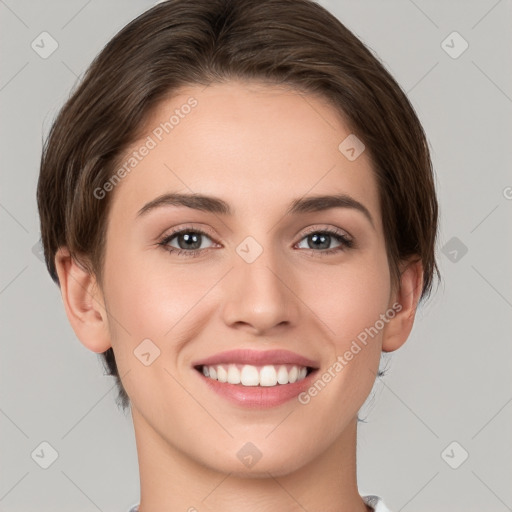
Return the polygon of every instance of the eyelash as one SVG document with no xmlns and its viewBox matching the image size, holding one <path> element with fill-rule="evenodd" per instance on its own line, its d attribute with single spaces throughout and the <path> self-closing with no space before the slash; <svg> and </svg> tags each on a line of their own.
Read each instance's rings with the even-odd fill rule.
<svg viewBox="0 0 512 512">
<path fill-rule="evenodd" d="M 211 235 L 201 229 L 189 227 L 177 230 L 167 235 L 157 243 L 158 245 L 163 247 L 167 252 L 178 256 L 193 257 L 199 257 L 204 251 L 207 251 L 211 248 L 189 250 L 179 249 L 168 246 L 169 242 L 178 235 L 188 233 L 200 234 L 212 239 Z M 354 241 L 342 232 L 334 229 L 314 229 L 304 234 L 300 241 L 309 236 L 314 234 L 327 235 L 332 237 L 342 245 L 331 249 L 321 250 L 307 249 L 315 253 L 320 253 L 321 256 L 326 256 L 353 248 L 354 246 Z"/>
</svg>

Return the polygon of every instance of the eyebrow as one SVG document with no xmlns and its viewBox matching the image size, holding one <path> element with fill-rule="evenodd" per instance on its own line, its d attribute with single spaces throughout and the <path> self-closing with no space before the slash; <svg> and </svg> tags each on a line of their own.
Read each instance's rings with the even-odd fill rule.
<svg viewBox="0 0 512 512">
<path fill-rule="evenodd" d="M 146 204 L 138 211 L 137 218 L 141 217 L 158 208 L 169 206 L 179 206 L 216 214 L 229 216 L 233 216 L 233 211 L 228 203 L 217 197 L 198 194 L 167 193 L 157 197 Z M 375 227 L 373 219 L 368 209 L 361 203 L 350 196 L 345 194 L 337 194 L 333 195 L 324 195 L 310 196 L 296 199 L 291 202 L 286 212 L 287 215 L 292 214 L 300 214 L 323 211 L 334 208 L 347 208 L 356 210 L 362 213 L 370 222 L 373 227 Z"/>
</svg>

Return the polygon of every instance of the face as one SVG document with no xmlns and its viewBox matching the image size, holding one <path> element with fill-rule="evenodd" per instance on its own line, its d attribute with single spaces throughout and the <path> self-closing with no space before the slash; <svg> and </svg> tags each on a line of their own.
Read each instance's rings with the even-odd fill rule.
<svg viewBox="0 0 512 512">
<path fill-rule="evenodd" d="M 137 435 L 170 454 L 177 453 L 211 469 L 244 474 L 286 474 L 314 460 L 341 440 L 354 421 L 374 382 L 387 325 L 384 319 L 393 304 L 377 186 L 368 153 L 350 159 L 338 147 L 351 133 L 339 115 L 322 98 L 255 83 L 232 82 L 206 87 L 187 87 L 160 105 L 146 125 L 145 135 L 127 152 L 124 176 L 114 188 L 107 230 L 103 294 L 109 313 L 109 329 L 119 371 L 131 402 Z M 252 469 L 247 461 L 259 453 L 262 457 Z M 195 200 L 163 195 L 206 196 Z M 313 200 L 321 196 L 338 196 L 321 201 Z"/>
</svg>

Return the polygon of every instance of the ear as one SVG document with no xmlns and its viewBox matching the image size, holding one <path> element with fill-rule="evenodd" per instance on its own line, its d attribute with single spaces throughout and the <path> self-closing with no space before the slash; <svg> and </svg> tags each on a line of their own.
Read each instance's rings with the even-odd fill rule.
<svg viewBox="0 0 512 512">
<path fill-rule="evenodd" d="M 384 332 L 382 342 L 382 351 L 387 352 L 395 351 L 403 345 L 410 335 L 414 322 L 417 307 L 421 294 L 423 283 L 423 266 L 421 260 L 414 260 L 403 263 L 398 288 L 392 295 L 392 299 L 390 303 L 390 309 L 393 304 L 397 305 L 393 309 L 397 311 L 395 315 L 388 323 Z"/>
<path fill-rule="evenodd" d="M 55 257 L 55 263 L 61 291 L 62 298 L 68 319 L 75 333 L 83 345 L 93 352 L 102 353 L 111 347 L 111 341 L 104 299 L 94 276 L 74 260 L 66 247 L 59 247 Z"/>
</svg>

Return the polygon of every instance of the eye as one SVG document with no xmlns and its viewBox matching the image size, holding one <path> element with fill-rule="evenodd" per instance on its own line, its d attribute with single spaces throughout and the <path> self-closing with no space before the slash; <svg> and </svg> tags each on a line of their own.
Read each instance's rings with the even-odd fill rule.
<svg viewBox="0 0 512 512">
<path fill-rule="evenodd" d="M 346 250 L 352 248 L 354 244 L 353 240 L 345 233 L 343 231 L 327 229 L 319 230 L 317 229 L 308 233 L 302 240 L 306 240 L 307 247 L 301 246 L 302 241 L 298 245 L 299 248 L 306 249 L 310 249 L 323 255 L 326 255 Z M 339 244 L 332 249 L 331 244 L 333 241 Z"/>
<path fill-rule="evenodd" d="M 201 248 L 203 239 L 206 238 L 211 241 L 210 236 L 202 230 L 195 228 L 185 228 L 167 235 L 157 244 L 163 246 L 168 252 L 187 256 L 199 256 L 201 253 L 209 248 Z M 177 243 L 177 247 L 172 245 Z"/>
<path fill-rule="evenodd" d="M 166 235 L 158 244 L 170 253 L 180 256 L 191 257 L 197 257 L 213 247 L 213 244 L 208 247 L 201 247 L 205 239 L 212 240 L 208 233 L 198 228 L 186 227 Z M 323 256 L 347 250 L 354 246 L 354 241 L 344 232 L 340 230 L 330 229 L 318 229 L 312 230 L 304 236 L 297 246 L 298 248 L 309 250 Z M 306 241 L 308 247 L 304 247 L 302 240 Z M 333 242 L 337 244 L 335 247 L 330 247 Z"/>
</svg>

